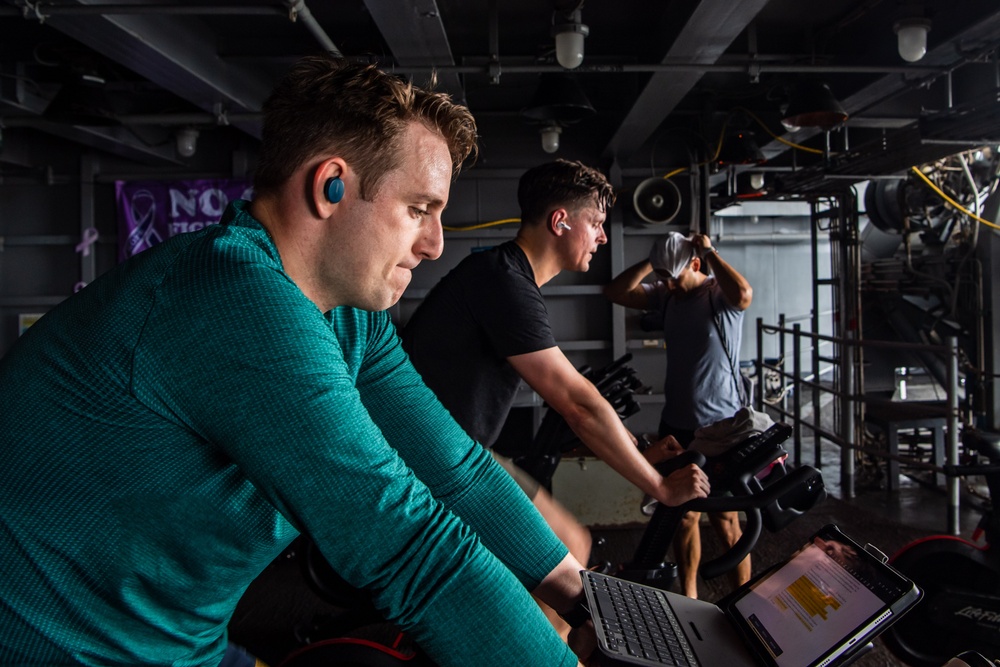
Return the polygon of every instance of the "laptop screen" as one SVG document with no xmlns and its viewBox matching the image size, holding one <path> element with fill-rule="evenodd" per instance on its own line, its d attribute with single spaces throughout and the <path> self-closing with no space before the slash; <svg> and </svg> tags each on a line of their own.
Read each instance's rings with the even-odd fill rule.
<svg viewBox="0 0 1000 667">
<path fill-rule="evenodd" d="M 894 613 L 898 614 L 915 602 L 920 595 L 910 582 L 845 536 L 835 526 L 828 526 L 819 532 L 786 562 L 749 585 L 726 603 L 726 611 L 766 659 L 779 667 L 801 667 L 805 665 L 824 665 L 878 633 Z"/>
</svg>

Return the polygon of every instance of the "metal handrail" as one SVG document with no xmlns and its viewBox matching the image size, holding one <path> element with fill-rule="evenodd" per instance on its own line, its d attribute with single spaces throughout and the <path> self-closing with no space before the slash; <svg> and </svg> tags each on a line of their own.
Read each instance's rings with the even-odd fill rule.
<svg viewBox="0 0 1000 667">
<path fill-rule="evenodd" d="M 949 533 L 958 535 L 959 529 L 959 480 L 955 470 L 958 460 L 959 409 L 958 404 L 958 346 L 956 337 L 949 337 L 944 344 L 926 344 L 895 341 L 868 340 L 802 331 L 798 323 L 792 326 L 765 324 L 759 317 L 757 323 L 758 357 L 755 361 L 759 382 L 763 388 L 763 373 L 765 369 L 792 383 L 793 402 L 791 412 L 783 405 L 767 405 L 782 418 L 790 419 L 794 429 L 794 460 L 801 464 L 801 439 L 803 426 L 812 432 L 815 444 L 813 466 L 821 468 L 821 441 L 826 440 L 842 449 L 841 485 L 847 498 L 854 496 L 853 452 L 860 452 L 880 459 L 897 461 L 912 467 L 943 475 L 946 480 L 948 499 L 947 521 Z M 843 353 L 852 357 L 866 348 L 932 352 L 944 356 L 948 361 L 945 416 L 946 441 L 944 466 L 926 463 L 905 455 L 894 454 L 853 443 L 851 438 L 856 432 L 853 407 L 859 407 L 862 415 L 866 401 L 864 395 L 855 391 L 861 382 L 855 381 L 852 373 L 847 373 L 842 388 L 831 387 L 802 376 L 801 362 L 803 340 L 812 345 L 814 364 L 816 359 L 815 345 L 822 340 L 836 345 Z M 782 336 L 781 348 L 785 349 L 784 336 L 790 336 L 793 344 L 793 369 L 789 372 L 783 359 L 780 364 L 768 364 L 763 360 L 763 334 Z M 840 432 L 832 432 L 819 426 L 820 394 L 831 396 L 842 405 Z M 814 423 L 804 421 L 801 414 L 803 391 L 811 393 Z M 763 409 L 763 389 L 757 396 L 757 409 Z"/>
</svg>

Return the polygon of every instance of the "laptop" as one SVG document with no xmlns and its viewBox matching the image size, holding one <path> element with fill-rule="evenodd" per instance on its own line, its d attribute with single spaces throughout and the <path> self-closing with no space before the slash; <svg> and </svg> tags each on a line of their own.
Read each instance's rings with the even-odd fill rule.
<svg viewBox="0 0 1000 667">
<path fill-rule="evenodd" d="M 604 666 L 639 665 L 674 665 L 744 667 L 763 665 L 770 667 L 828 667 L 846 662 L 918 602 L 922 593 L 916 586 L 886 563 L 886 557 L 872 547 L 862 547 L 833 524 L 821 528 L 790 558 L 752 580 L 714 604 L 591 571 L 581 571 L 588 605 L 594 623 Z"/>
</svg>

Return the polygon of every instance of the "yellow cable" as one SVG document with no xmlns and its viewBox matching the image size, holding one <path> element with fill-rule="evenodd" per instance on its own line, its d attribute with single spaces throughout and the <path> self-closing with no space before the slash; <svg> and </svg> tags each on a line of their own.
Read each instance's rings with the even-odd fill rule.
<svg viewBox="0 0 1000 667">
<path fill-rule="evenodd" d="M 521 222 L 520 218 L 508 218 L 480 224 L 461 227 L 443 226 L 444 231 L 454 231 L 458 232 L 471 231 L 508 224 Z"/>
<path fill-rule="evenodd" d="M 969 211 L 951 198 L 945 193 L 935 184 L 916 166 L 912 166 L 911 170 L 915 173 L 940 196 L 948 203 L 961 212 L 973 219 L 994 229 L 1000 229 L 998 225 L 982 218 Z"/>
<path fill-rule="evenodd" d="M 730 119 L 736 112 L 741 111 L 745 113 L 758 123 L 773 139 L 790 147 L 806 152 L 823 155 L 824 151 L 800 145 L 785 139 L 773 133 L 761 119 L 748 109 L 741 107 L 735 107 L 728 112 L 722 127 L 717 145 L 713 156 L 708 161 L 698 164 L 700 166 L 714 162 L 719 156 L 724 141 L 726 128 Z"/>
<path fill-rule="evenodd" d="M 754 120 L 774 139 L 793 148 L 807 152 L 822 155 L 822 150 L 800 145 L 785 139 L 773 133 L 761 119 L 748 109 L 741 107 L 737 107 L 733 110 L 740 110 L 746 113 Z"/>
<path fill-rule="evenodd" d="M 706 162 L 701 164 L 706 164 L 714 162 L 718 157 L 720 155 L 722 146 L 724 142 L 725 134 L 729 121 L 734 113 L 731 110 L 727 115 L 723 123 L 715 151 L 713 156 Z"/>
</svg>

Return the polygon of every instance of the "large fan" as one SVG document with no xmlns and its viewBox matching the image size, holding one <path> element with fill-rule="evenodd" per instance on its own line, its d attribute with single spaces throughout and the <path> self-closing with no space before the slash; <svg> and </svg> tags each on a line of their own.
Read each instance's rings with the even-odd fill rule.
<svg viewBox="0 0 1000 667">
<path fill-rule="evenodd" d="M 636 214 L 644 221 L 651 224 L 668 224 L 676 218 L 682 207 L 682 197 L 680 189 L 671 179 L 656 177 L 652 177 L 641 182 L 636 188 L 633 195 L 633 203 Z"/>
</svg>

